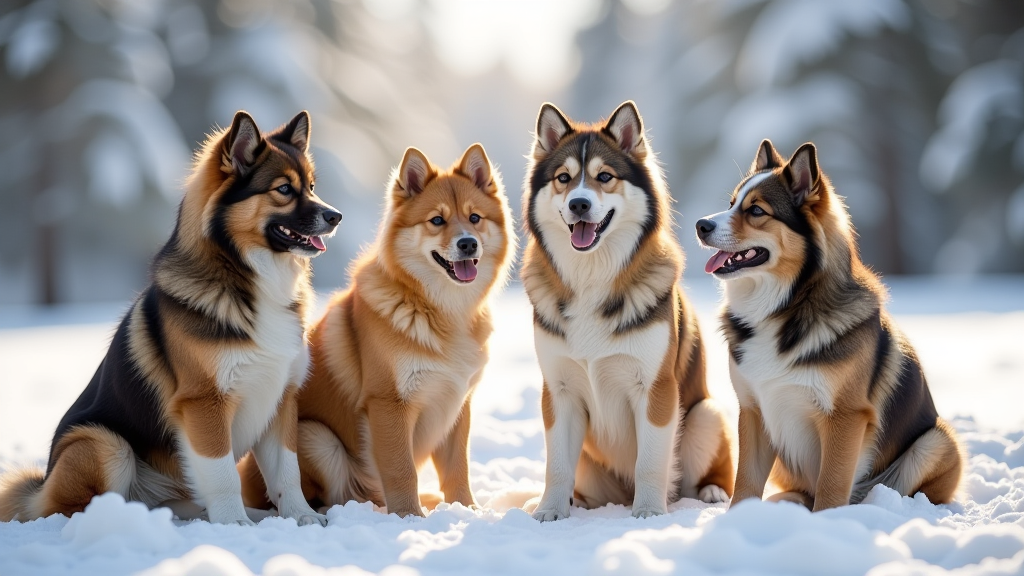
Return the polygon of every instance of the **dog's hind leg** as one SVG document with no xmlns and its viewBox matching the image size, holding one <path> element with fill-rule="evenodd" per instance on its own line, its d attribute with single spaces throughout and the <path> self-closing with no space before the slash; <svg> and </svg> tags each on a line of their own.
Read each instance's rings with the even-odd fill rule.
<svg viewBox="0 0 1024 576">
<path fill-rule="evenodd" d="M 724 415 L 713 399 L 706 399 L 691 407 L 684 417 L 677 447 L 677 458 L 681 474 L 678 485 L 678 498 L 693 498 L 709 503 L 726 502 L 731 496 L 734 488 L 735 472 L 731 450 L 731 443 Z"/>
<path fill-rule="evenodd" d="M 125 439 L 104 427 L 98 426 L 79 426 L 68 431 L 60 440 L 54 450 L 59 454 L 56 461 L 41 489 L 32 499 L 30 510 L 32 518 L 45 517 L 55 513 L 70 515 L 84 510 L 94 496 L 110 492 L 117 493 L 130 500 L 130 490 L 136 478 L 136 458 L 130 446 Z"/>
<path fill-rule="evenodd" d="M 802 505 L 809 510 L 813 509 L 814 499 L 811 495 L 811 486 L 804 480 L 787 469 L 781 459 L 777 458 L 769 476 L 768 484 L 778 489 L 778 491 L 765 498 L 765 501 L 774 502 L 790 502 Z"/>
<path fill-rule="evenodd" d="M 921 449 L 927 454 L 926 458 L 931 461 L 930 471 L 919 481 L 919 485 L 912 493 L 923 492 L 932 503 L 947 503 L 953 500 L 961 481 L 964 467 L 964 450 L 957 440 L 955 432 L 950 424 L 943 420 L 939 419 L 935 428 L 924 435 L 930 436 L 923 444 Z M 915 442 L 915 446 L 925 437 Z"/>
<path fill-rule="evenodd" d="M 575 487 L 573 497 L 575 505 L 582 508 L 596 508 L 608 504 L 627 505 L 631 503 L 633 495 L 633 487 L 627 485 L 611 471 L 594 460 L 587 452 L 582 451 L 576 470 Z"/>
<path fill-rule="evenodd" d="M 298 424 L 298 455 L 303 494 L 308 501 L 320 500 L 327 508 L 338 503 L 342 505 L 350 500 L 369 501 L 380 507 L 384 506 L 383 492 L 378 481 L 365 472 L 352 458 L 339 438 L 332 430 L 322 423 L 312 420 L 301 420 Z"/>
<path fill-rule="evenodd" d="M 859 502 L 875 484 L 882 484 L 895 490 L 905 496 L 911 496 L 922 491 L 933 504 L 949 503 L 955 496 L 961 480 L 964 458 L 964 453 L 951 426 L 942 419 L 938 419 L 935 427 L 925 432 L 881 474 L 858 484 L 853 503 Z"/>
<path fill-rule="evenodd" d="M 242 484 L 242 495 L 243 503 L 246 508 L 252 508 L 266 510 L 274 506 L 267 496 L 267 489 L 265 481 L 254 456 L 250 451 L 236 465 Z"/>
</svg>

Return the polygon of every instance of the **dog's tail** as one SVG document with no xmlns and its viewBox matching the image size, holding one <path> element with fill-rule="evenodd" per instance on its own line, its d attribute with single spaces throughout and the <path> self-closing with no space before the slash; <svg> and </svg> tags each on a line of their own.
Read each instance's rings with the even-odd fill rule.
<svg viewBox="0 0 1024 576">
<path fill-rule="evenodd" d="M 25 521 L 37 518 L 35 501 L 44 484 L 45 472 L 41 468 L 31 467 L 10 470 L 0 476 L 0 521 L 7 522 L 14 520 Z"/>
</svg>

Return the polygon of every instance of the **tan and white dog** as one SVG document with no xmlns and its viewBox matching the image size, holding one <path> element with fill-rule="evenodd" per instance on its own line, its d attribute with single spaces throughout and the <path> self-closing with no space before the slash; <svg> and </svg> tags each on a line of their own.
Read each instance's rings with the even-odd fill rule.
<svg viewBox="0 0 1024 576">
<path fill-rule="evenodd" d="M 351 286 L 333 297 L 327 311 L 311 335 L 312 372 L 298 400 L 299 457 L 304 495 L 316 506 L 343 504 L 349 500 L 370 501 L 402 516 L 423 514 L 418 493 L 418 469 L 432 458 L 446 501 L 475 505 L 469 482 L 468 442 L 471 398 L 488 357 L 487 342 L 492 330 L 488 300 L 495 287 L 504 284 L 514 251 L 512 221 L 500 176 L 490 163 L 481 145 L 475 143 L 449 171 L 437 168 L 417 148 L 408 149 L 388 188 L 388 203 L 377 239 L 353 265 Z M 243 465 L 249 505 L 257 505 L 264 492 L 255 466 L 250 462 Z"/>
<path fill-rule="evenodd" d="M 83 509 L 97 493 L 114 492 L 152 507 L 168 505 L 220 523 L 252 524 L 244 509 L 236 461 L 251 449 L 279 514 L 297 519 L 300 524 L 326 524 L 326 517 L 313 511 L 302 496 L 296 449 L 295 396 L 309 365 L 306 316 L 312 295 L 310 259 L 326 250 L 324 237 L 332 235 L 342 216 L 313 193 L 314 171 L 309 149 L 310 116 L 304 111 L 278 130 L 262 134 L 249 114 L 238 111 L 230 128 L 212 135 L 197 154 L 172 236 L 152 263 L 152 281 L 127 311 L 96 374 L 55 430 L 47 471 L 27 470 L 0 478 L 0 520 L 30 520 L 55 513 L 70 515 Z"/>
<path fill-rule="evenodd" d="M 544 379 L 542 405 L 547 453 L 546 488 L 533 517 L 545 521 L 568 517 L 571 503 L 586 507 L 632 503 L 634 516 L 645 517 L 666 512 L 668 503 L 684 496 L 719 503 L 731 496 L 734 472 L 725 420 L 706 388 L 703 346 L 694 312 L 678 284 L 685 260 L 671 229 L 670 195 L 633 102 L 625 102 L 606 121 L 592 125 L 572 123 L 551 103 L 541 108 L 524 190 L 524 217 L 529 238 L 521 277 L 534 308 L 535 344 Z"/>
<path fill-rule="evenodd" d="M 802 146 L 785 162 L 767 139 L 759 147 L 749 173 L 733 191 L 729 209 L 697 221 L 697 234 L 702 243 L 717 250 L 704 269 L 724 283 L 725 300 L 722 317 L 730 352 L 730 375 L 739 400 L 739 463 L 734 505 L 745 498 L 762 498 L 769 478 L 783 490 L 772 499 L 796 501 L 816 510 L 860 502 L 875 484 L 884 484 L 907 496 L 922 491 L 933 503 L 948 503 L 955 495 L 963 466 L 963 454 L 952 427 L 937 415 L 917 354 L 883 308 L 886 293 L 878 278 L 860 260 L 849 215 L 826 175 L 819 168 L 814 144 Z"/>
</svg>

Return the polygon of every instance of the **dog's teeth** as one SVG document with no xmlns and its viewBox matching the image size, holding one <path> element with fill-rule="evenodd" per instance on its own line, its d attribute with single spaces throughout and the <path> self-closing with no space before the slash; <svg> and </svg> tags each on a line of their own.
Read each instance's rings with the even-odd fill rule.
<svg viewBox="0 0 1024 576">
<path fill-rule="evenodd" d="M 753 249 L 749 249 L 745 255 L 745 258 L 752 258 L 756 255 L 756 251 Z"/>
</svg>

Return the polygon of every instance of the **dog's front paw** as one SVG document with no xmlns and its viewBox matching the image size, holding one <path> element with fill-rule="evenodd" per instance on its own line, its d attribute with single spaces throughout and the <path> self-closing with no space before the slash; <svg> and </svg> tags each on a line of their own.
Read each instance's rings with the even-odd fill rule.
<svg viewBox="0 0 1024 576">
<path fill-rule="evenodd" d="M 569 517 L 569 513 L 568 509 L 564 510 L 564 511 L 552 509 L 539 509 L 534 512 L 532 516 L 535 520 L 542 522 L 546 522 L 564 519 Z"/>
<path fill-rule="evenodd" d="M 710 484 L 700 489 L 698 495 L 698 499 L 706 503 L 719 503 L 728 501 L 729 497 L 724 489 L 714 484 Z"/>
<path fill-rule="evenodd" d="M 396 508 L 395 510 L 387 509 L 388 514 L 397 514 L 400 518 L 419 517 L 426 517 L 421 507 L 405 507 L 403 508 Z"/>
<path fill-rule="evenodd" d="M 317 513 L 308 513 L 296 517 L 297 524 L 300 526 L 316 525 L 327 526 L 328 520 L 325 515 Z"/>
<path fill-rule="evenodd" d="M 641 519 L 648 518 L 664 514 L 665 510 L 656 508 L 652 506 L 634 506 L 632 513 L 633 517 Z"/>
<path fill-rule="evenodd" d="M 240 498 L 236 502 L 232 500 L 215 502 L 206 508 L 202 513 L 201 517 L 214 524 L 223 524 L 230 525 L 235 524 L 243 526 L 254 526 L 257 524 L 247 517 Z"/>
</svg>

